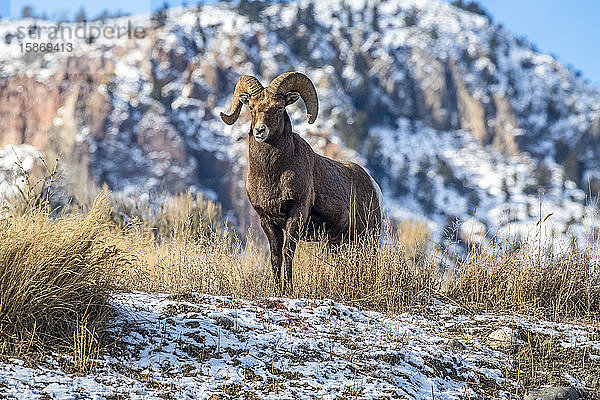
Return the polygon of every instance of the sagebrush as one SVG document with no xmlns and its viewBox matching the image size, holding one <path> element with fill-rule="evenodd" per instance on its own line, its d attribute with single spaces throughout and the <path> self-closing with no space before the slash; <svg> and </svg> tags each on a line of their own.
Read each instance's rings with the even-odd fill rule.
<svg viewBox="0 0 600 400">
<path fill-rule="evenodd" d="M 81 319 L 86 318 L 86 325 L 97 337 L 103 330 L 103 323 L 110 310 L 107 303 L 110 292 L 114 289 L 113 283 L 120 270 L 131 263 L 122 233 L 109 221 L 105 197 L 100 197 L 87 215 L 73 215 L 51 218 L 46 207 L 33 206 L 22 214 L 8 216 L 0 220 L 0 347 L 3 353 L 22 354 L 45 349 L 71 349 Z"/>
</svg>

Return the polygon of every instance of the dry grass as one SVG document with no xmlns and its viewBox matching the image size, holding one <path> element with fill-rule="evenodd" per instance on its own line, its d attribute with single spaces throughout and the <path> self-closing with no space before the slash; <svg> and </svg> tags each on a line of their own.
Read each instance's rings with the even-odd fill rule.
<svg viewBox="0 0 600 400">
<path fill-rule="evenodd" d="M 418 241 L 413 241 L 407 246 L 402 245 L 392 231 L 388 228 L 384 247 L 380 247 L 375 243 L 357 241 L 332 251 L 327 247 L 325 239 L 314 243 L 301 242 L 297 248 L 293 274 L 295 290 L 292 296 L 310 298 L 330 298 L 368 308 L 394 312 L 419 304 L 424 304 L 439 288 L 441 280 L 436 263 L 421 254 L 428 240 L 419 229 Z M 220 232 L 205 232 L 191 238 L 165 238 L 159 241 L 149 241 L 137 248 L 139 262 L 128 271 L 130 275 L 123 280 L 129 283 L 126 288 L 155 292 L 180 293 L 197 292 L 238 297 L 252 298 L 278 295 L 273 281 L 266 245 L 257 242 L 250 232 L 243 242 L 226 229 Z"/>
<path fill-rule="evenodd" d="M 505 251 L 498 242 L 493 241 L 484 246 L 478 246 L 471 249 L 465 258 L 457 263 L 453 276 L 448 283 L 447 295 L 468 308 L 506 311 L 541 316 L 555 321 L 580 319 L 595 320 L 600 316 L 600 272 L 598 263 L 591 257 L 594 253 L 578 251 L 574 246 L 569 252 L 559 255 L 540 250 L 540 244 L 534 241 L 521 243 L 519 249 Z"/>
<path fill-rule="evenodd" d="M 54 219 L 49 217 L 48 208 L 33 206 L 21 214 L 14 215 L 0 219 L 0 353 L 20 356 L 50 349 L 70 351 L 81 345 L 81 339 L 98 343 L 108 311 L 107 300 L 112 287 L 112 277 L 117 275 L 118 268 L 128 264 L 127 251 L 121 233 L 116 232 L 107 215 L 106 200 L 101 196 L 87 215 L 72 215 Z M 85 352 L 89 354 L 91 345 L 87 343 Z M 83 339 L 85 331 L 89 333 L 90 338 Z"/>
<path fill-rule="evenodd" d="M 266 264 L 266 254 L 257 248 L 251 235 L 244 244 L 228 231 L 222 233 L 214 232 L 204 233 L 199 237 L 185 240 L 177 239 L 164 239 L 160 241 L 149 240 L 136 246 L 138 263 L 127 269 L 127 275 L 124 280 L 126 290 L 141 290 L 149 292 L 180 293 L 196 292 L 243 297 L 265 296 L 274 294 L 269 268 Z"/>
<path fill-rule="evenodd" d="M 424 257 L 421 252 L 426 246 L 429 238 L 418 235 L 405 242 L 401 242 L 402 237 L 395 234 L 387 227 L 383 247 L 367 239 L 355 241 L 333 251 L 329 250 L 324 240 L 314 243 L 300 243 L 294 267 L 295 296 L 311 298 L 329 298 L 362 307 L 387 312 L 396 312 L 427 304 L 432 296 L 440 289 L 441 280 L 437 264 L 433 258 Z"/>
<path fill-rule="evenodd" d="M 383 246 L 359 240 L 334 250 L 328 248 L 325 239 L 312 243 L 300 242 L 296 254 L 293 271 L 294 291 L 293 296 L 309 298 L 328 298 L 363 307 L 388 312 L 395 312 L 427 304 L 431 297 L 440 296 L 471 310 L 498 310 L 541 316 L 555 321 L 580 319 L 595 320 L 600 316 L 600 276 L 597 263 L 588 254 L 574 250 L 560 256 L 541 250 L 538 242 L 523 242 L 518 249 L 503 250 L 500 244 L 492 240 L 484 245 L 471 248 L 466 257 L 456 261 L 452 273 L 442 274 L 445 261 L 444 252 L 431 244 L 430 233 L 424 224 L 413 221 L 403 221 L 396 230 L 387 225 Z M 136 249 L 138 262 L 127 271 L 127 289 L 174 293 L 198 292 L 249 298 L 278 295 L 272 280 L 266 243 L 258 243 L 252 234 L 241 240 L 225 227 L 221 230 L 201 229 L 153 240 L 140 241 L 130 246 Z M 185 226 L 186 213 L 182 213 L 182 218 L 171 223 L 175 226 Z M 139 231 L 130 237 L 143 237 L 144 228 Z"/>
<path fill-rule="evenodd" d="M 130 227 L 134 225 L 139 232 L 151 232 L 154 239 L 159 242 L 166 240 L 174 240 L 182 242 L 190 241 L 201 241 L 208 235 L 223 232 L 223 218 L 220 204 L 204 198 L 200 192 L 195 196 L 189 191 L 173 196 L 162 195 L 156 204 L 150 204 L 148 200 L 137 197 L 130 198 L 120 194 L 114 194 L 110 196 L 111 215 L 113 220 L 117 225 Z"/>
<path fill-rule="evenodd" d="M 83 316 L 77 316 L 75 330 L 73 333 L 72 357 L 73 367 L 75 371 L 84 374 L 91 372 L 100 356 L 101 347 L 96 330 L 99 320 L 97 319 L 90 324 L 87 309 Z"/>
<path fill-rule="evenodd" d="M 525 394 L 528 389 L 550 385 L 559 386 L 568 386 L 569 382 L 564 377 L 573 375 L 585 383 L 586 399 L 591 400 L 600 400 L 600 364 L 590 359 L 591 345 L 566 347 L 561 344 L 561 338 L 552 335 L 539 332 L 521 331 L 518 336 L 524 343 L 509 354 L 510 361 L 515 368 L 507 369 L 506 375 L 517 384 L 513 390 L 516 395 Z M 592 335 L 591 339 L 595 339 Z"/>
</svg>

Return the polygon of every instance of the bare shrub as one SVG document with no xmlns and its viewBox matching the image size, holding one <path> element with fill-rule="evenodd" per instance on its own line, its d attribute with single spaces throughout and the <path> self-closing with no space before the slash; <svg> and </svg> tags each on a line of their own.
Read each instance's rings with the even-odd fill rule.
<svg viewBox="0 0 600 400">
<path fill-rule="evenodd" d="M 173 196 L 162 195 L 159 201 L 154 204 L 145 199 L 138 197 L 125 197 L 124 193 L 110 195 L 113 220 L 117 225 L 126 226 L 134 225 L 145 231 L 152 232 L 154 238 L 159 241 L 172 238 L 182 241 L 190 240 L 199 241 L 213 233 L 222 232 L 224 226 L 221 205 L 205 198 L 200 192 L 195 196 L 190 191 Z"/>
<path fill-rule="evenodd" d="M 449 285 L 447 295 L 469 308 L 507 311 L 541 316 L 555 320 L 596 319 L 600 314 L 600 270 L 591 250 L 581 252 L 575 247 L 563 254 L 556 254 L 546 250 L 544 244 L 534 240 L 524 241 L 512 250 L 498 241 L 492 240 L 484 245 L 473 247 L 464 259 L 457 263 L 453 279 Z"/>
<path fill-rule="evenodd" d="M 73 215 L 51 219 L 47 207 L 30 207 L 21 215 L 14 215 L 0 219 L 0 348 L 4 354 L 22 355 L 45 349 L 72 349 L 81 322 L 84 317 L 86 328 L 98 339 L 109 310 L 107 300 L 112 288 L 112 278 L 118 274 L 118 269 L 129 262 L 126 244 L 122 239 L 123 235 L 115 230 L 108 217 L 105 197 L 100 197 L 87 215 Z"/>
<path fill-rule="evenodd" d="M 423 304 L 439 289 L 440 280 L 437 265 L 423 254 L 430 238 L 421 224 L 407 224 L 412 230 L 399 235 L 388 229 L 383 246 L 364 240 L 358 240 L 333 250 L 329 249 L 325 238 L 316 242 L 300 242 L 295 259 L 294 272 L 295 291 L 292 296 L 314 298 L 329 298 L 372 309 L 378 309 L 392 312 Z M 253 235 L 249 234 L 244 242 L 235 236 L 226 232 L 203 233 L 200 238 L 173 238 L 139 246 L 137 258 L 139 262 L 128 272 L 137 278 L 123 279 L 129 283 L 126 288 L 157 292 L 169 292 L 173 293 L 196 292 L 252 298 L 278 295 L 270 269 L 266 247 L 257 243 Z M 406 240 L 406 246 L 399 241 Z"/>
</svg>

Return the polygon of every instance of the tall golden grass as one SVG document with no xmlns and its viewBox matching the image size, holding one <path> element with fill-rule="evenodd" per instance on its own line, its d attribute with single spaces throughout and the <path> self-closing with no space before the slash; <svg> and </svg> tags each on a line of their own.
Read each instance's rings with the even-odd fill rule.
<svg viewBox="0 0 600 400">
<path fill-rule="evenodd" d="M 484 246 L 476 246 L 470 249 L 466 257 L 458 262 L 444 294 L 466 306 L 476 309 L 498 310 L 536 315 L 556 321 L 581 319 L 596 320 L 600 314 L 600 268 L 597 257 L 598 242 L 582 251 L 573 246 L 566 253 L 558 254 L 542 249 L 550 247 L 534 239 L 521 243 L 516 250 L 504 250 L 498 241 L 491 240 Z"/>
<path fill-rule="evenodd" d="M 400 245 L 388 229 L 387 244 L 380 248 L 377 243 L 359 240 L 334 250 L 329 249 L 325 239 L 312 243 L 300 242 L 297 249 L 293 271 L 294 291 L 293 296 L 308 298 L 330 298 L 360 306 L 392 312 L 414 305 L 425 297 L 431 296 L 440 286 L 439 266 L 431 259 L 406 256 L 406 246 Z M 279 295 L 272 276 L 266 245 L 259 243 L 250 232 L 243 242 L 234 235 L 225 231 L 208 233 L 201 237 L 185 241 L 174 239 L 151 243 L 139 248 L 137 257 L 140 261 L 130 272 L 138 278 L 124 280 L 132 283 L 127 289 L 176 293 L 197 292 L 251 298 Z M 416 243 L 407 251 L 411 254 L 416 254 L 416 248 L 423 248 L 423 243 Z"/>
<path fill-rule="evenodd" d="M 0 348 L 4 354 L 24 354 L 47 349 L 71 349 L 82 319 L 86 320 L 86 327 L 97 340 L 109 310 L 107 299 L 112 288 L 112 280 L 120 268 L 128 264 L 127 253 L 121 233 L 115 230 L 108 216 L 105 197 L 100 197 L 87 215 L 71 215 L 51 219 L 47 207 L 33 206 L 22 213 L 5 216 L 0 222 Z"/>
<path fill-rule="evenodd" d="M 493 238 L 483 245 L 471 247 L 465 257 L 454 260 L 450 267 L 444 250 L 433 245 L 426 225 L 415 221 L 404 221 L 394 230 L 388 220 L 382 247 L 367 240 L 357 240 L 334 250 L 328 248 L 325 238 L 316 242 L 299 242 L 293 268 L 294 297 L 328 298 L 386 312 L 396 312 L 427 304 L 432 297 L 441 297 L 471 310 L 500 310 L 545 317 L 555 321 L 580 319 L 597 320 L 600 315 L 600 267 L 592 249 L 598 249 L 598 241 L 585 252 L 574 247 L 568 252 L 560 254 L 539 250 L 548 247 L 536 240 L 522 242 L 518 248 L 507 251 Z M 180 237 L 149 243 L 139 249 L 138 262 L 133 268 L 138 279 L 128 279 L 132 289 L 167 292 L 199 292 L 240 297 L 257 297 L 278 295 L 271 276 L 267 244 L 258 242 L 250 233 L 244 242 L 225 230 L 218 232 L 204 232 L 193 240 Z"/>
<path fill-rule="evenodd" d="M 154 239 L 159 242 L 172 239 L 184 242 L 188 240 L 198 241 L 213 233 L 223 232 L 223 216 L 220 204 L 204 198 L 202 194 L 198 193 L 194 196 L 190 191 L 173 196 L 161 195 L 155 205 L 146 200 L 138 197 L 126 197 L 122 194 L 114 194 L 109 197 L 112 219 L 119 226 L 134 226 L 140 231 L 151 233 Z M 105 187 L 104 191 L 109 192 Z"/>
</svg>

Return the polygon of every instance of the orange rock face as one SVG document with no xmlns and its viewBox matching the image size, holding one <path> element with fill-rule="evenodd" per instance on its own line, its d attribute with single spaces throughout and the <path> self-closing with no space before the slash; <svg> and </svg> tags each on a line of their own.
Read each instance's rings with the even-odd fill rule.
<svg viewBox="0 0 600 400">
<path fill-rule="evenodd" d="M 40 149 L 45 149 L 48 143 L 50 130 L 52 127 L 53 119 L 61 103 L 61 98 L 58 87 L 49 87 L 30 78 L 18 76 L 0 80 L 0 119 L 0 147 L 10 144 L 30 144 Z"/>
</svg>

